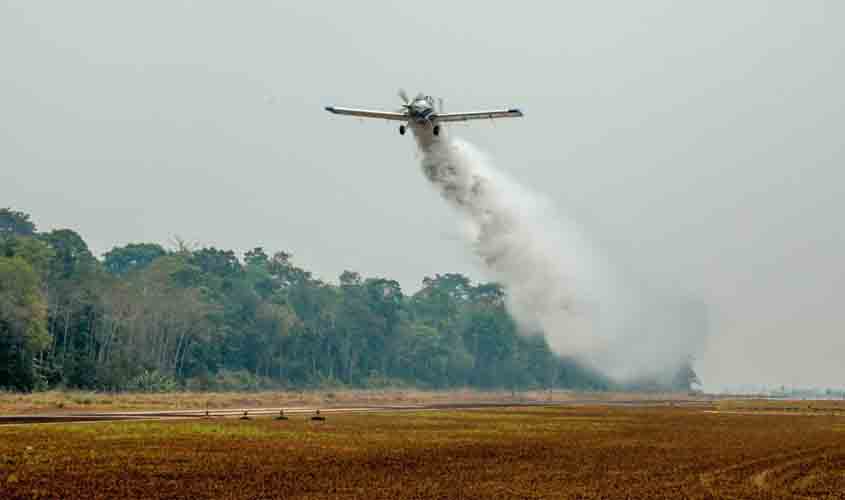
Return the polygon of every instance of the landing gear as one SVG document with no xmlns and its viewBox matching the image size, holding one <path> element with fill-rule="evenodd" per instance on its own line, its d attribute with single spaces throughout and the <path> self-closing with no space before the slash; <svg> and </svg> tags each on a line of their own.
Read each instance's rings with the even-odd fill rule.
<svg viewBox="0 0 845 500">
<path fill-rule="evenodd" d="M 433 128 L 433 133 L 435 136 L 439 136 L 440 131 L 440 127 L 437 125 L 436 124 Z"/>
<path fill-rule="evenodd" d="M 399 130 L 400 135 L 404 135 L 406 132 L 406 126 L 404 125 L 400 125 Z"/>
</svg>

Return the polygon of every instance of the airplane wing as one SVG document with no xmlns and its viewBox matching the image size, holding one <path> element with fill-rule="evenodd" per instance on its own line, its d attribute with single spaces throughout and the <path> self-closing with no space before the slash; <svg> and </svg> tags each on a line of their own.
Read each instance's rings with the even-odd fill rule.
<svg viewBox="0 0 845 500">
<path fill-rule="evenodd" d="M 489 119 L 511 117 L 522 117 L 523 113 L 518 109 L 503 109 L 499 110 L 479 111 L 472 112 L 438 113 L 431 118 L 435 121 L 444 122 L 463 121 L 481 119 Z"/>
<path fill-rule="evenodd" d="M 355 116 L 369 118 L 374 118 L 390 120 L 405 121 L 409 119 L 406 113 L 398 112 L 383 111 L 347 108 L 329 106 L 324 109 L 335 114 Z"/>
</svg>

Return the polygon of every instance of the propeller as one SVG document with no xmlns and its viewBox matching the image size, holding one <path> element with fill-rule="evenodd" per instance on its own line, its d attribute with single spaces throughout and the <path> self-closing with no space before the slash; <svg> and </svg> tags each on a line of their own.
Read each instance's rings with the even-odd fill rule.
<svg viewBox="0 0 845 500">
<path fill-rule="evenodd" d="M 412 102 L 408 96 L 408 95 L 404 89 L 400 88 L 398 91 L 398 95 L 404 103 L 398 112 L 406 112 L 406 113 L 410 111 L 410 107 Z"/>
</svg>

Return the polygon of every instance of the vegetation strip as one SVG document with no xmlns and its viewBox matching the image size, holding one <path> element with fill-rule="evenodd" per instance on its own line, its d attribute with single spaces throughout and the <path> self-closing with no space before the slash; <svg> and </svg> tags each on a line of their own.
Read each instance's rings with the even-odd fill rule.
<svg viewBox="0 0 845 500">
<path fill-rule="evenodd" d="M 346 407 L 287 407 L 265 408 L 239 408 L 204 410 L 140 411 L 130 412 L 94 413 L 43 415 L 0 415 L 0 425 L 42 423 L 103 421 L 116 420 L 133 420 L 173 418 L 234 417 L 247 413 L 253 416 L 277 415 L 281 411 L 288 415 L 312 414 L 318 411 L 325 413 L 400 412 L 456 410 L 476 410 L 494 408 L 517 408 L 598 405 L 599 406 L 640 406 L 638 407 L 677 405 L 682 406 L 710 406 L 711 402 L 692 400 L 668 400 L 662 401 L 622 400 L 612 401 L 583 399 L 556 403 L 547 401 L 495 402 L 460 402 L 408 405 L 389 405 Z"/>
</svg>

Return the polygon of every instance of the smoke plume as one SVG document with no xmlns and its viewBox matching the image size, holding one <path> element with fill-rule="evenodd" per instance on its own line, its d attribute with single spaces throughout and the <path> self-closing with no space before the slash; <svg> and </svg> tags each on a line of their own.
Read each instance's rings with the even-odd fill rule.
<svg viewBox="0 0 845 500">
<path fill-rule="evenodd" d="M 507 306 L 523 334 L 545 335 L 551 347 L 559 354 L 578 358 L 620 381 L 649 380 L 668 381 L 700 346 L 706 326 L 704 310 L 699 303 L 659 293 L 621 277 L 589 241 L 574 222 L 557 214 L 549 200 L 524 188 L 493 167 L 488 159 L 468 143 L 442 135 L 436 138 L 419 130 L 415 135 L 422 155 L 421 164 L 423 173 L 447 202 L 463 216 L 466 239 L 492 279 L 502 284 L 507 292 Z"/>
</svg>

